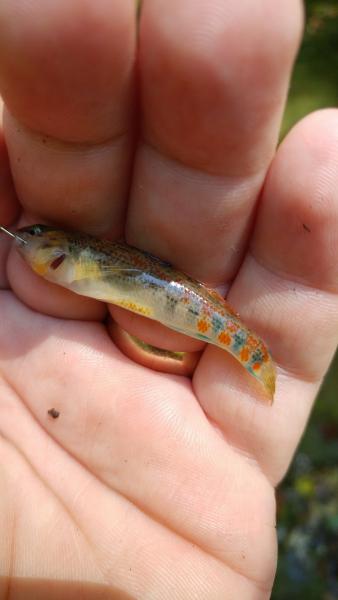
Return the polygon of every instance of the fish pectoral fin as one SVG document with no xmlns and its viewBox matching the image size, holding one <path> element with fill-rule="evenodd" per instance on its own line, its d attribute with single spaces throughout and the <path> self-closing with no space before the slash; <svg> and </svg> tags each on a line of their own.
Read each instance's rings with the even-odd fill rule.
<svg viewBox="0 0 338 600">
<path fill-rule="evenodd" d="M 69 289 L 78 294 L 96 299 L 97 300 L 121 307 L 132 312 L 139 314 L 146 317 L 153 318 L 153 311 L 150 307 L 143 305 L 139 302 L 127 298 L 123 299 L 115 293 L 113 287 L 104 282 L 100 286 L 100 280 L 95 281 L 90 277 L 82 277 L 72 281 L 71 285 L 69 285 Z M 101 282 L 104 280 L 101 277 Z"/>
<path fill-rule="evenodd" d="M 95 263 L 88 263 L 80 262 L 76 267 L 73 276 L 74 281 L 78 281 L 86 279 L 90 280 L 101 279 L 109 278 L 110 275 L 124 274 L 128 275 L 129 274 L 136 276 L 140 275 L 144 272 L 138 268 L 130 267 L 121 267 L 113 265 L 101 265 L 99 262 Z"/>
<path fill-rule="evenodd" d="M 112 266 L 105 265 L 98 268 L 105 274 L 110 272 L 115 274 L 118 273 L 135 273 L 140 274 L 144 272 L 140 269 L 135 267 L 120 267 L 112 265 Z"/>
</svg>

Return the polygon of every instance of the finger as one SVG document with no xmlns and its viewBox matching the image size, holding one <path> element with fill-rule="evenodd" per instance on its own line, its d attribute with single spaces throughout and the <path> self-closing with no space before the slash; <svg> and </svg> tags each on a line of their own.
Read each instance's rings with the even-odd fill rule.
<svg viewBox="0 0 338 600">
<path fill-rule="evenodd" d="M 203 349 L 205 345 L 202 341 L 188 337 L 170 329 L 158 322 L 152 322 L 152 326 L 149 328 L 149 319 L 144 319 L 142 316 L 116 306 L 111 305 L 109 309 L 115 321 L 117 321 L 123 329 L 127 330 L 130 334 L 142 339 L 145 343 L 158 346 L 173 351 L 179 349 L 183 351 L 195 352 Z"/>
<path fill-rule="evenodd" d="M 303 430 L 314 398 L 336 348 L 338 339 L 338 272 L 336 254 L 338 243 L 338 111 L 329 110 L 313 114 L 297 125 L 282 144 L 272 165 L 264 190 L 250 251 L 230 291 L 229 298 L 245 320 L 265 338 L 279 368 L 275 404 L 269 408 L 258 403 L 248 404 L 247 400 L 250 393 L 242 370 L 233 364 L 224 353 L 210 350 L 205 353 L 195 374 L 194 387 L 204 410 L 221 427 L 228 439 L 258 461 L 261 467 L 275 484 L 283 476 Z"/>
<path fill-rule="evenodd" d="M 265 32 L 269 3 L 263 1 L 261 10 L 251 11 L 242 3 L 213 1 L 209 2 L 190 0 L 183 4 L 177 0 L 171 3 L 149 0 L 143 4 L 140 38 L 140 60 L 144 139 L 138 148 L 127 222 L 127 240 L 165 258 L 197 278 L 216 286 L 233 277 L 241 259 L 251 225 L 255 202 L 275 145 L 291 67 L 298 41 L 301 21 L 299 6 L 279 5 L 280 16 L 273 20 L 274 27 Z M 148 323 L 139 319 L 140 338 L 145 339 L 151 331 L 151 343 L 158 346 L 177 344 L 175 350 L 182 349 L 177 334 L 160 337 Z M 113 313 L 120 326 L 125 326 L 119 314 Z M 188 339 L 184 347 L 189 350 Z M 236 33 L 232 30 L 236 21 Z"/>
<path fill-rule="evenodd" d="M 11 224 L 17 218 L 19 208 L 17 199 L 10 170 L 7 150 L 2 129 L 2 109 L 1 98 L 0 100 L 0 222 L 4 224 Z"/>
<path fill-rule="evenodd" d="M 0 224 L 5 225 L 11 225 L 17 216 L 19 208 L 10 171 L 8 156 L 2 129 L 2 110 L 3 108 L 1 98 L 0 99 Z M 8 283 L 6 271 L 6 263 L 10 244 L 10 240 L 5 237 L 7 236 L 0 236 L 0 289 L 4 289 L 8 287 Z"/>
<path fill-rule="evenodd" d="M 12 384 L 36 419 L 58 443 L 108 486 L 125 497 L 150 517 L 223 563 L 247 577 L 258 589 L 270 587 L 275 561 L 275 507 L 272 489 L 266 478 L 235 452 L 208 423 L 193 394 L 189 382 L 181 377 L 171 377 L 150 371 L 125 359 L 112 344 L 103 326 L 96 324 L 67 323 L 35 314 L 4 295 L 1 299 L 0 344 L 3 349 L 0 359 L 0 369 L 6 369 L 7 381 Z M 46 418 L 48 409 L 53 406 L 61 413 L 56 421 Z M 258 535 L 260 540 L 259 548 L 254 545 Z M 23 327 L 29 321 L 30 327 Z"/>
<path fill-rule="evenodd" d="M 0 86 L 8 111 L 5 126 L 11 164 L 17 192 L 25 209 L 46 219 L 98 232 L 109 231 L 115 235 L 121 233 L 131 150 L 130 117 L 131 113 L 135 34 L 135 0 L 99 0 L 93 3 L 78 0 L 53 2 L 33 0 L 28 4 L 17 0 L 5 0 L 0 6 Z"/>
<path fill-rule="evenodd" d="M 44 220 L 66 224 L 71 227 L 117 236 L 121 234 L 132 144 L 130 122 L 132 98 L 135 26 L 135 6 L 133 0 L 118 0 L 113 3 L 103 0 L 94 3 L 75 1 L 47 2 L 32 0 L 28 5 L 17 0 L 1 2 L 0 13 L 0 85 L 7 107 L 5 122 L 5 132 L 16 190 L 24 209 Z M 17 257 L 11 257 L 8 273 L 12 288 L 25 303 L 37 310 L 58 316 L 88 318 L 102 316 L 103 309 L 90 300 L 80 299 L 37 280 Z"/>
<path fill-rule="evenodd" d="M 239 265 L 251 225 L 256 198 L 275 148 L 292 64 L 298 44 L 301 25 L 300 2 L 289 1 L 277 4 L 264 0 L 253 7 L 252 2 L 189 0 L 185 1 L 148 0 L 143 3 L 140 28 L 140 61 L 143 120 L 143 138 L 137 153 L 132 192 L 127 223 L 127 237 L 129 241 L 169 260 L 199 279 L 218 286 L 233 277 Z"/>
<path fill-rule="evenodd" d="M 125 355 L 134 361 L 147 367 L 166 373 L 189 376 L 193 373 L 200 356 L 200 352 L 204 349 L 205 343 L 177 332 L 160 323 L 113 305 L 109 305 L 109 312 L 112 317 L 108 329 L 114 343 Z"/>
</svg>

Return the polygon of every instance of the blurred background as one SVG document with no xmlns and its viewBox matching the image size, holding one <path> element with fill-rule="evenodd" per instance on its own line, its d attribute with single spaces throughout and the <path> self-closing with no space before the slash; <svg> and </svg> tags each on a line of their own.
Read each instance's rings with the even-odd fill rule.
<svg viewBox="0 0 338 600">
<path fill-rule="evenodd" d="M 279 564 L 272 600 L 338 600 L 338 358 L 337 354 L 317 401 L 305 434 L 287 476 L 277 492 L 278 510 Z M 338 105 L 338 0 L 305 0 L 307 13 L 305 37 L 298 58 L 291 85 L 289 99 L 283 123 L 282 136 L 304 115 L 319 108 Z"/>
</svg>

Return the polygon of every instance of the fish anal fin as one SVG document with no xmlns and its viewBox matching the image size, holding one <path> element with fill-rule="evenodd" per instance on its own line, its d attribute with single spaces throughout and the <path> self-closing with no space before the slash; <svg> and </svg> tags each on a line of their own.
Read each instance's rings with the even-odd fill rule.
<svg viewBox="0 0 338 600">
<path fill-rule="evenodd" d="M 129 300 L 117 300 L 119 301 L 114 301 L 114 304 L 121 307 L 125 309 L 149 318 L 151 318 L 153 314 L 153 312 L 150 308 Z"/>
</svg>

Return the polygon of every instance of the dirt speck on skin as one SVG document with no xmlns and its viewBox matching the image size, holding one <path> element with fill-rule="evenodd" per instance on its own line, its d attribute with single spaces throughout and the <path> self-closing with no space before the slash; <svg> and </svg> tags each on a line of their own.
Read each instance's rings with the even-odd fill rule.
<svg viewBox="0 0 338 600">
<path fill-rule="evenodd" d="M 60 413 L 57 409 L 53 408 L 50 408 L 47 412 L 49 413 L 47 414 L 53 418 L 53 419 L 57 419 L 60 415 Z"/>
<path fill-rule="evenodd" d="M 309 233 L 311 232 L 311 230 L 304 222 L 303 224 L 303 229 Z"/>
</svg>

